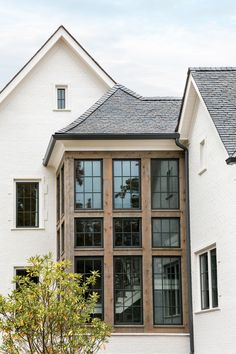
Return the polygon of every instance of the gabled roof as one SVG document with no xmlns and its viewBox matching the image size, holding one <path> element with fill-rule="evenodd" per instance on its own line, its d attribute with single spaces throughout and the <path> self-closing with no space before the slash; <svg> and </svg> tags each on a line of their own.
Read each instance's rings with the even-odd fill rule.
<svg viewBox="0 0 236 354">
<path fill-rule="evenodd" d="M 192 76 L 195 82 L 204 102 L 215 125 L 221 139 L 230 157 L 236 150 L 236 67 L 204 67 L 202 68 L 190 68 L 189 72 Z"/>
<path fill-rule="evenodd" d="M 158 134 L 174 134 L 180 109 L 181 99 L 168 97 L 143 97 L 133 92 L 122 85 L 116 84 L 98 101 L 80 117 L 72 123 L 63 129 L 57 132 L 54 136 L 62 135 L 66 136 L 73 135 L 97 135 L 101 134 L 108 135 L 117 135 Z"/>
<path fill-rule="evenodd" d="M 112 87 L 116 82 L 107 73 L 93 58 L 82 46 L 65 28 L 64 26 L 60 26 L 42 46 L 33 56 L 22 68 L 5 86 L 0 92 L 0 104 L 8 95 L 35 66 L 47 53 L 60 39 L 63 39 L 78 56 L 106 83 L 108 87 Z"/>
</svg>

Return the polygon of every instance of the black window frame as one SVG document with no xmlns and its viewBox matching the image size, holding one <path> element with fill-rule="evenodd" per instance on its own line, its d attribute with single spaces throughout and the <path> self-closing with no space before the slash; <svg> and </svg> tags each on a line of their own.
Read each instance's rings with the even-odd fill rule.
<svg viewBox="0 0 236 354">
<path fill-rule="evenodd" d="M 116 255 L 114 256 L 113 257 L 113 295 L 114 303 L 113 301 L 114 311 L 114 325 L 119 326 L 130 326 L 143 325 L 144 321 L 144 317 L 143 298 L 143 259 L 142 255 Z M 116 282 L 115 278 L 116 276 L 115 269 L 116 265 L 115 260 L 119 258 L 132 258 L 130 259 L 138 258 L 140 261 L 140 271 L 141 269 L 140 276 L 140 284 L 141 302 L 140 306 L 136 306 L 141 308 L 140 309 L 141 319 L 139 322 L 124 322 L 116 321 L 116 291 L 125 291 L 124 288 L 118 290 L 115 286 Z M 134 291 L 133 289 L 132 292 Z"/>
<path fill-rule="evenodd" d="M 57 109 L 60 110 L 65 110 L 66 108 L 66 87 L 58 87 L 56 88 L 57 100 Z M 63 95 L 61 94 L 63 91 Z"/>
<path fill-rule="evenodd" d="M 94 248 L 99 249 L 103 248 L 104 228 L 104 222 L 102 217 L 75 217 L 74 220 L 74 247 L 77 248 Z M 100 221 L 101 223 L 101 244 L 100 246 L 92 245 L 87 245 L 81 246 L 83 245 L 77 245 L 76 239 L 77 237 L 76 229 L 76 225 L 77 221 L 81 221 L 79 220 L 83 221 L 87 221 L 85 220 L 92 221 Z M 93 233 L 93 240 L 94 238 L 94 231 Z M 85 232 L 84 236 L 84 238 L 86 234 Z"/>
<path fill-rule="evenodd" d="M 103 210 L 103 159 L 74 159 L 74 210 L 77 212 L 82 211 L 80 210 L 84 211 L 99 210 L 99 211 Z M 92 192 L 91 194 L 95 193 L 101 195 L 101 207 L 99 208 L 80 208 L 76 207 L 76 169 L 76 165 L 78 161 L 82 161 L 85 162 L 89 161 L 93 162 L 97 161 L 100 162 L 100 169 L 101 175 L 99 176 L 94 176 L 96 177 L 100 177 L 100 180 L 101 192 Z M 84 196 L 86 192 L 83 192 L 83 194 Z M 93 175 L 92 177 L 94 177 Z M 82 192 L 81 193 L 82 195 Z"/>
<path fill-rule="evenodd" d="M 179 158 L 151 158 L 151 206 L 152 210 L 179 210 L 180 206 L 180 173 Z M 177 207 L 173 208 L 171 208 L 161 207 L 157 208 L 153 206 L 153 194 L 160 194 L 160 195 L 165 192 L 153 192 L 153 181 L 152 183 L 153 177 L 153 169 L 152 165 L 154 161 L 177 161 L 177 168 L 178 176 L 172 176 L 175 177 L 179 177 L 177 178 L 178 184 L 178 190 Z M 161 178 L 167 176 L 160 176 Z"/>
<path fill-rule="evenodd" d="M 152 228 L 152 248 L 156 249 L 159 248 L 164 249 L 162 248 L 176 249 L 180 249 L 181 247 L 181 222 L 180 217 L 152 217 L 152 222 L 151 226 Z M 179 243 L 178 246 L 155 246 L 154 243 L 154 234 L 153 227 L 154 229 L 153 223 L 155 219 L 162 220 L 178 220 L 178 239 Z M 161 233 L 162 235 L 162 232 Z"/>
<path fill-rule="evenodd" d="M 39 215 L 40 211 L 39 209 L 40 189 L 40 185 L 39 181 L 16 181 L 16 187 L 15 185 L 16 191 L 16 219 L 15 217 L 16 228 L 20 229 L 29 228 L 38 229 L 39 227 L 39 220 L 40 222 Z M 19 225 L 18 217 L 18 203 L 19 199 L 25 199 L 25 197 L 19 197 L 19 193 L 18 188 L 19 185 L 33 185 L 37 186 L 37 192 L 35 200 L 35 215 L 36 213 L 37 217 L 35 224 L 27 225 Z M 26 211 L 29 212 L 30 214 L 33 213 L 34 213 L 34 211 L 30 210 L 31 211 Z"/>
<path fill-rule="evenodd" d="M 63 221 L 61 225 L 61 255 L 64 254 L 65 250 L 65 222 Z"/>
<path fill-rule="evenodd" d="M 77 270 L 76 272 L 77 264 L 77 260 L 85 261 L 88 260 L 97 261 L 97 260 L 101 261 L 101 266 L 102 274 L 100 274 L 101 280 L 101 289 L 97 289 L 99 291 L 101 291 L 101 302 L 102 310 L 101 319 L 104 320 L 104 280 L 104 256 L 75 256 L 74 259 L 74 272 L 78 274 Z M 96 292 L 96 289 L 94 289 L 92 287 L 91 292 Z M 91 318 L 96 317 L 95 314 L 91 314 Z M 78 273 L 81 274 L 84 276 L 84 274 L 89 274 L 87 273 Z M 94 270 L 96 269 L 92 269 L 90 272 Z M 85 264 L 84 267 L 85 269 Z"/>
<path fill-rule="evenodd" d="M 142 248 L 142 218 L 140 217 L 113 217 L 113 248 L 117 249 L 122 248 L 120 249 L 127 248 L 138 248 L 138 249 Z M 139 222 L 139 239 L 140 243 L 139 246 L 133 245 L 116 245 L 116 236 L 115 223 L 118 219 L 119 220 L 122 222 L 122 227 L 123 225 L 123 221 L 128 221 L 129 219 L 131 223 L 134 220 Z M 123 239 L 123 234 L 125 233 L 122 229 L 121 235 L 122 233 L 122 241 Z M 131 232 L 131 238 L 132 236 L 132 230 Z M 133 241 L 132 242 L 133 244 Z"/>
<path fill-rule="evenodd" d="M 127 210 L 125 211 L 134 210 L 142 210 L 142 189 L 141 182 L 142 184 L 141 171 L 141 166 L 142 160 L 139 158 L 124 158 L 118 159 L 120 158 L 116 158 L 112 159 L 112 202 L 113 210 L 118 210 L 122 211 Z M 115 178 L 117 177 L 124 178 L 124 176 L 116 176 L 114 172 L 115 168 L 114 167 L 114 163 L 118 161 L 122 161 L 120 162 L 126 161 L 130 161 L 130 162 L 134 161 L 138 161 L 139 163 L 139 207 L 135 208 L 134 207 L 126 208 L 121 208 L 115 207 Z M 128 176 L 131 177 L 133 176 Z M 123 206 L 123 201 L 122 204 Z"/>
<path fill-rule="evenodd" d="M 180 256 L 164 255 L 152 256 L 152 273 L 153 301 L 153 325 L 162 327 L 165 326 L 169 326 L 174 327 L 183 325 L 183 296 L 182 277 L 182 257 Z M 155 306 L 155 276 L 153 276 L 157 273 L 154 273 L 154 259 L 156 258 L 177 258 L 179 262 L 179 287 L 180 293 L 179 297 L 180 303 L 179 302 L 180 310 L 180 314 L 177 316 L 180 316 L 181 321 L 178 323 L 166 323 L 168 324 L 162 323 L 157 323 L 157 321 L 155 321 L 155 308 L 158 307 L 162 308 L 162 312 L 165 307 L 166 306 Z M 162 279 L 162 293 L 163 291 L 163 277 Z"/>
</svg>

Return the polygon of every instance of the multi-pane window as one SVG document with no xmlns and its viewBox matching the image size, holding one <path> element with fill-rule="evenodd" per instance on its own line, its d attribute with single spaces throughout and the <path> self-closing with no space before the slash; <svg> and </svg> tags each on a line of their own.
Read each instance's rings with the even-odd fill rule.
<svg viewBox="0 0 236 354">
<path fill-rule="evenodd" d="M 57 201 L 57 221 L 59 221 L 60 217 L 60 203 L 61 199 L 60 188 L 60 173 L 57 177 L 56 184 Z"/>
<path fill-rule="evenodd" d="M 177 218 L 153 218 L 152 221 L 152 241 L 153 247 L 164 248 L 180 247 L 180 220 Z"/>
<path fill-rule="evenodd" d="M 64 88 L 57 88 L 57 109 L 65 109 L 66 107 L 66 89 Z"/>
<path fill-rule="evenodd" d="M 16 182 L 16 227 L 39 227 L 39 182 Z"/>
<path fill-rule="evenodd" d="M 76 218 L 75 221 L 75 246 L 84 247 L 102 247 L 103 235 L 102 219 L 100 218 Z"/>
<path fill-rule="evenodd" d="M 65 230 L 64 221 L 61 226 L 61 253 L 64 253 L 65 249 Z"/>
<path fill-rule="evenodd" d="M 102 209 L 102 164 L 100 160 L 76 160 L 75 163 L 75 209 Z"/>
<path fill-rule="evenodd" d="M 142 324 L 143 320 L 143 316 L 142 314 L 143 310 L 142 291 L 142 260 L 140 256 L 114 256 L 114 278 L 115 318 L 115 324 Z"/>
<path fill-rule="evenodd" d="M 216 249 L 214 248 L 204 253 L 199 256 L 200 264 L 200 278 L 201 300 L 201 310 L 218 307 L 218 298 L 217 275 L 217 266 Z"/>
<path fill-rule="evenodd" d="M 175 325 L 182 324 L 181 285 L 181 257 L 157 256 L 159 257 L 153 257 L 153 275 L 154 297 L 154 324 L 159 325 Z"/>
<path fill-rule="evenodd" d="M 98 271 L 100 276 L 96 278 L 96 283 L 92 286 L 91 284 L 91 293 L 96 292 L 99 296 L 99 298 L 94 310 L 94 313 L 92 314 L 94 317 L 103 318 L 103 258 L 101 257 L 75 257 L 75 272 L 78 273 L 82 274 L 83 276 L 84 281 L 90 276 L 92 271 Z"/>
<path fill-rule="evenodd" d="M 65 188 L 64 183 L 64 166 L 62 166 L 61 171 L 61 213 L 64 214 L 64 196 L 65 198 L 64 193 Z"/>
<path fill-rule="evenodd" d="M 142 243 L 141 242 L 141 219 L 139 218 L 114 218 L 113 223 L 114 246 L 115 247 L 141 247 Z"/>
<path fill-rule="evenodd" d="M 179 205 L 179 176 L 178 159 L 153 159 L 151 162 L 151 169 L 152 191 L 152 208 L 157 209 L 178 209 Z"/>
<path fill-rule="evenodd" d="M 113 204 L 115 209 L 139 209 L 141 205 L 140 190 L 140 160 L 113 160 Z"/>
<path fill-rule="evenodd" d="M 57 230 L 57 260 L 61 259 L 60 258 L 61 249 L 60 234 L 60 230 Z"/>
</svg>

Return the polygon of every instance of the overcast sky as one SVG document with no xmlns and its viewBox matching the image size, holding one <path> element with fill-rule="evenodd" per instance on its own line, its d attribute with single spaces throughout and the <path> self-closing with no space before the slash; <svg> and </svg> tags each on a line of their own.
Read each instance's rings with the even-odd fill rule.
<svg viewBox="0 0 236 354">
<path fill-rule="evenodd" d="M 92 0 L 0 0 L 0 89 L 4 86 L 56 29 L 62 23 L 78 40 L 85 48 L 116 81 L 143 95 L 162 96 L 182 96 L 188 66 L 236 66 L 236 1 L 228 0 Z"/>
</svg>

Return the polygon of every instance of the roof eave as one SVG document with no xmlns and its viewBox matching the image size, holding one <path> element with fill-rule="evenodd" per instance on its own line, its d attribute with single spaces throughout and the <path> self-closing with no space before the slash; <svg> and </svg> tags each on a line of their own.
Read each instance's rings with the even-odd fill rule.
<svg viewBox="0 0 236 354">
<path fill-rule="evenodd" d="M 236 157 L 231 156 L 226 159 L 226 163 L 229 165 L 233 165 L 236 164 Z"/>
<path fill-rule="evenodd" d="M 43 160 L 43 166 L 47 166 L 51 156 L 53 150 L 57 140 L 132 140 L 136 139 L 139 140 L 143 139 L 144 140 L 153 139 L 162 140 L 171 139 L 175 139 L 180 137 L 180 134 L 176 132 L 172 133 L 158 133 L 136 134 L 138 133 L 130 134 L 110 134 L 106 133 L 100 134 L 59 134 L 57 133 L 53 135 L 52 136 L 49 143 L 48 147 Z"/>
</svg>

